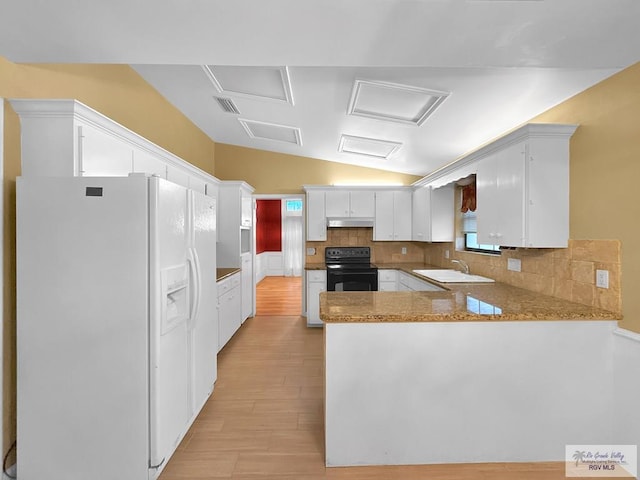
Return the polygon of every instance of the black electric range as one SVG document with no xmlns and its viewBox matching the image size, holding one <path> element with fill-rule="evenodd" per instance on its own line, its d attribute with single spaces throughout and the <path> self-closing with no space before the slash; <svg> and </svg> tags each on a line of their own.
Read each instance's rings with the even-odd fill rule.
<svg viewBox="0 0 640 480">
<path fill-rule="evenodd" d="M 327 269 L 327 291 L 378 291 L 378 270 L 376 266 L 371 263 L 370 247 L 327 247 L 325 250 L 325 262 Z"/>
</svg>

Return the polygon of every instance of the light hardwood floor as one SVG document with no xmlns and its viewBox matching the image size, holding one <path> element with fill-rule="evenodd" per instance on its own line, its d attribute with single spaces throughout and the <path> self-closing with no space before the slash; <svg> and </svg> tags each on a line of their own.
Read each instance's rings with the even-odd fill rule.
<svg viewBox="0 0 640 480">
<path fill-rule="evenodd" d="M 301 315 L 302 305 L 302 281 L 301 277 L 267 277 L 258 283 L 256 290 L 256 312 L 257 316 L 287 315 Z"/>
<path fill-rule="evenodd" d="M 161 480 L 171 480 L 228 478 L 234 480 L 318 480 L 322 479 L 423 480 L 547 480 L 564 479 L 564 463 L 510 464 L 481 464 L 327 468 L 324 463 L 322 400 L 323 396 L 323 334 L 321 329 L 307 329 L 304 317 L 299 317 L 299 304 L 296 313 L 253 317 L 248 320 L 219 354 L 218 378 L 213 394 L 160 477 Z M 282 276 L 279 282 L 291 282 Z M 259 291 L 257 299 L 263 298 Z"/>
</svg>

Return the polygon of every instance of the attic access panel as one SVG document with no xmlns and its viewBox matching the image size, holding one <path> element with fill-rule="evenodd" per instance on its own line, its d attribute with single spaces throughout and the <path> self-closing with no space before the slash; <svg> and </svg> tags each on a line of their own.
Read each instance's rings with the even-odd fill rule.
<svg viewBox="0 0 640 480">
<path fill-rule="evenodd" d="M 219 93 L 257 99 L 269 100 L 283 102 L 294 105 L 293 95 L 290 80 L 288 67 L 270 66 L 228 66 L 204 65 L 203 69 Z"/>
<path fill-rule="evenodd" d="M 342 134 L 338 150 L 340 152 L 367 156 L 382 159 L 387 159 L 397 151 L 403 144 L 399 142 L 394 142 L 378 139 L 354 136 L 346 135 Z"/>
<path fill-rule="evenodd" d="M 448 92 L 434 90 L 418 87 L 378 81 L 356 80 L 353 88 L 347 114 L 382 120 L 421 126 L 445 100 L 449 96 Z"/>
</svg>

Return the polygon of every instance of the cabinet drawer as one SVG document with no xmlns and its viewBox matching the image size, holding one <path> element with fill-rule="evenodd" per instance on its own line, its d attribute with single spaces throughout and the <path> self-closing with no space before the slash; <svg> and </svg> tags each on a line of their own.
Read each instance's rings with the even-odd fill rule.
<svg viewBox="0 0 640 480">
<path fill-rule="evenodd" d="M 397 291 L 397 285 L 395 281 L 393 282 L 380 282 L 379 285 L 379 291 Z"/>
<path fill-rule="evenodd" d="M 230 277 L 225 278 L 225 279 L 218 282 L 217 283 L 218 297 L 220 297 L 230 290 L 234 288 L 239 286 L 241 282 L 240 274 L 236 273 Z"/>
<path fill-rule="evenodd" d="M 380 282 L 393 282 L 397 281 L 397 271 L 395 270 L 378 270 L 378 277 Z"/>
<path fill-rule="evenodd" d="M 232 288 L 239 286 L 241 282 L 241 277 L 240 273 L 237 273 L 230 277 L 231 287 Z"/>
<path fill-rule="evenodd" d="M 312 271 L 307 271 L 307 281 L 310 282 L 326 282 L 326 271 L 322 270 L 310 270 Z"/>
<path fill-rule="evenodd" d="M 230 289 L 223 294 L 218 296 L 218 301 L 219 305 L 222 305 L 230 303 L 240 295 L 240 290 L 238 289 Z"/>
</svg>

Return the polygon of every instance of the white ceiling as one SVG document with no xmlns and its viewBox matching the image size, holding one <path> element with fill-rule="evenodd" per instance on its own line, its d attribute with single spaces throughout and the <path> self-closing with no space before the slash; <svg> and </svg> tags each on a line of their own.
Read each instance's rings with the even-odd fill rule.
<svg viewBox="0 0 640 480">
<path fill-rule="evenodd" d="M 15 62 L 83 63 L 130 63 L 144 78 L 215 141 L 273 151 L 422 175 L 430 172 L 607 77 L 640 60 L 640 2 L 636 0 L 112 0 L 108 2 L 67 0 L 3 0 L 0 22 L 0 54 Z M 420 113 L 420 107 L 406 102 L 418 88 L 451 93 L 420 126 L 348 114 L 355 80 L 391 83 L 409 87 L 395 104 L 382 97 L 378 106 L 390 112 Z M 338 152 L 343 134 L 355 146 L 373 138 L 373 151 L 393 152 L 386 158 Z M 230 97 L 241 112 L 237 115 L 223 112 L 213 96 Z M 258 98 L 246 94 L 247 88 L 256 88 L 272 98 Z M 366 109 L 376 108 L 376 97 L 367 92 Z M 264 139 L 264 133 L 273 132 L 281 141 Z M 229 67 L 269 67 L 252 71 Z M 218 85 L 202 66 L 209 65 Z M 276 80 L 285 78 L 284 91 Z M 375 140 L 388 141 L 391 149 Z"/>
</svg>

